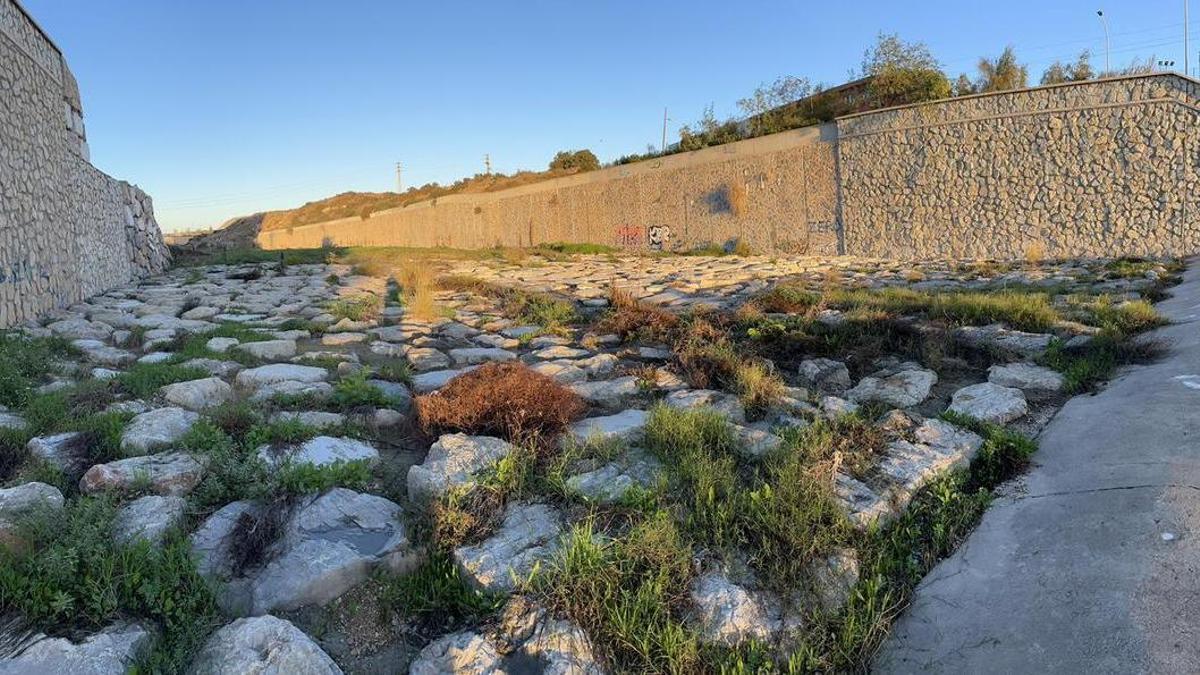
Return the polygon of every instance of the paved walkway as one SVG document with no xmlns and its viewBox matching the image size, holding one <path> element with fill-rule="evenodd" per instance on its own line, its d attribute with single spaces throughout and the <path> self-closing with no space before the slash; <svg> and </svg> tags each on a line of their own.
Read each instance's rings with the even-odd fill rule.
<svg viewBox="0 0 1200 675">
<path fill-rule="evenodd" d="M 1182 284 L 1158 308 L 1176 323 L 1155 333 L 1172 345 L 1169 356 L 1156 364 L 1131 368 L 1098 395 L 1078 397 L 1068 402 L 1042 434 L 1035 466 L 1011 495 L 996 501 L 963 547 L 929 574 L 875 662 L 878 672 L 1006 673 L 1049 672 L 1075 673 L 1196 672 L 1200 669 L 1200 264 L 1193 262 Z"/>
</svg>

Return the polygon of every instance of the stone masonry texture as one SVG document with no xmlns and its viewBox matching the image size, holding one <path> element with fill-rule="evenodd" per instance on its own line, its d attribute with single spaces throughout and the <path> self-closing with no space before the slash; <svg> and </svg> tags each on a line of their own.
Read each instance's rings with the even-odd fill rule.
<svg viewBox="0 0 1200 675">
<path fill-rule="evenodd" d="M 963 258 L 1092 257 L 1123 255 L 1189 255 L 1197 252 L 1200 238 L 1194 219 L 1200 133 L 1197 104 L 1200 83 L 1175 74 L 1150 74 L 951 99 L 845 117 L 828 124 L 486 194 L 454 195 L 376 214 L 260 233 L 257 241 L 265 248 L 303 248 L 327 244 L 474 247 L 521 246 L 555 241 L 601 243 L 637 250 L 677 250 L 741 240 L 762 253 L 846 254 L 901 259 Z"/>
<path fill-rule="evenodd" d="M 90 165 L 77 86 L 60 52 L 14 0 L 0 0 L 0 127 L 0 328 L 10 326 L 134 279 L 163 271 L 170 261 L 154 216 L 151 198 L 136 187 L 108 176 Z"/>
</svg>

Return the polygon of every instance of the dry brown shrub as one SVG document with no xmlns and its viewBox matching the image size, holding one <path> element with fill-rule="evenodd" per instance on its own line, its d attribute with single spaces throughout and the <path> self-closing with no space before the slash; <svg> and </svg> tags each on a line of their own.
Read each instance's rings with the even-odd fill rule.
<svg viewBox="0 0 1200 675">
<path fill-rule="evenodd" d="M 601 334 L 608 333 L 618 334 L 623 340 L 633 339 L 649 342 L 673 342 L 680 322 L 678 316 L 664 309 L 640 302 L 631 292 L 617 287 L 614 283 L 610 288 L 609 297 L 610 309 L 593 328 L 593 332 Z"/>
<path fill-rule="evenodd" d="M 1028 264 L 1033 267 L 1039 266 L 1046 259 L 1046 248 L 1043 242 L 1030 242 L 1025 249 L 1025 259 Z"/>
<path fill-rule="evenodd" d="M 432 273 L 427 266 L 413 264 L 405 268 L 401 274 L 400 284 L 404 305 L 412 316 L 419 319 L 433 319 L 439 315 L 439 309 L 435 298 L 436 288 Z"/>
<path fill-rule="evenodd" d="M 515 443 L 550 438 L 560 433 L 585 412 L 586 406 L 579 396 L 551 378 L 536 372 L 521 363 L 491 363 L 457 377 L 435 393 L 418 397 L 416 401 L 418 421 L 423 431 L 430 434 L 449 432 L 496 435 Z"/>
</svg>

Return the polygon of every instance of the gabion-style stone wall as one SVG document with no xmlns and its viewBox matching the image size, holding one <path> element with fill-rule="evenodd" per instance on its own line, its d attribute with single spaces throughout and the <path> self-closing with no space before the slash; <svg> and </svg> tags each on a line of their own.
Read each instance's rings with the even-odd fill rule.
<svg viewBox="0 0 1200 675">
<path fill-rule="evenodd" d="M 1107 257 L 1121 255 L 1189 255 L 1200 250 L 1196 197 L 1200 114 L 1196 109 L 1200 83 L 1177 75 L 1165 74 L 1112 79 L 961 98 L 838 119 L 839 182 L 845 253 L 856 255 L 907 258 Z"/>
<path fill-rule="evenodd" d="M 58 49 L 13 0 L 0 0 L 0 328 L 10 326 L 141 276 L 161 272 L 169 263 L 169 255 L 154 217 L 151 199 L 137 187 L 110 177 L 94 168 L 89 162 L 77 85 Z"/>
</svg>

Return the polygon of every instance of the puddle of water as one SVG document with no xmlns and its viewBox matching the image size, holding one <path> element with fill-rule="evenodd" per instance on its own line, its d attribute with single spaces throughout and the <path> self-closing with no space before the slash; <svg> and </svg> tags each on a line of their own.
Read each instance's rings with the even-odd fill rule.
<svg viewBox="0 0 1200 675">
<path fill-rule="evenodd" d="M 394 534 L 394 528 L 390 527 L 382 530 L 364 530 L 356 528 L 333 528 L 321 530 L 310 530 L 305 532 L 308 537 L 338 543 L 346 543 L 362 554 L 369 555 L 378 555 L 392 538 Z"/>
</svg>

